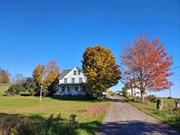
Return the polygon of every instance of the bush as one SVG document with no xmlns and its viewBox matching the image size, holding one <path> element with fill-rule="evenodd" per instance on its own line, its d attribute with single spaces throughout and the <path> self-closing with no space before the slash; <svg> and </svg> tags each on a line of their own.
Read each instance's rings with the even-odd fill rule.
<svg viewBox="0 0 180 135">
<path fill-rule="evenodd" d="M 123 95 L 126 97 L 128 97 L 129 96 L 127 90 L 129 89 L 125 88 L 122 88 Z"/>
<path fill-rule="evenodd" d="M 18 92 L 22 90 L 22 89 L 19 85 L 15 84 L 9 87 L 9 88 L 5 93 L 8 95 L 15 95 L 20 93 Z"/>
<path fill-rule="evenodd" d="M 97 97 L 98 102 L 99 101 L 102 101 L 107 98 L 102 96 L 101 97 Z"/>
<path fill-rule="evenodd" d="M 27 78 L 23 83 L 23 81 L 19 83 L 15 84 L 14 84 L 11 86 L 9 88 L 6 92 L 6 95 L 19 95 L 28 96 L 33 95 L 37 92 L 35 92 L 37 88 L 37 86 L 34 80 L 32 79 L 34 78 Z"/>
<path fill-rule="evenodd" d="M 147 99 L 152 102 L 156 102 L 157 98 L 155 95 L 150 95 L 146 97 L 148 98 Z"/>
</svg>

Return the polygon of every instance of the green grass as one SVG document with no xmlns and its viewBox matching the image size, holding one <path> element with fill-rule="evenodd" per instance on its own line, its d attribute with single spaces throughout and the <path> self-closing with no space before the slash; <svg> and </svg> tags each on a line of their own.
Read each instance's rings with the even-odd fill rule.
<svg viewBox="0 0 180 135">
<path fill-rule="evenodd" d="M 146 103 L 131 102 L 131 104 L 138 108 L 139 109 L 154 117 L 159 119 L 164 122 L 169 124 L 175 127 L 179 130 L 180 130 L 180 110 L 173 111 L 174 107 L 174 103 L 175 99 L 173 97 L 172 99 L 162 98 L 163 100 L 163 105 L 164 103 L 163 110 L 161 111 L 156 109 L 156 103 L 151 102 L 147 101 L 146 102 Z"/>
<path fill-rule="evenodd" d="M 77 121 L 82 124 L 85 123 L 84 127 L 86 126 L 95 130 L 99 125 L 96 123 L 100 123 L 104 117 L 111 103 L 110 101 L 104 101 L 100 102 L 93 100 L 86 101 L 72 100 L 64 100 L 56 99 L 48 97 L 42 98 L 42 102 L 40 104 L 39 99 L 39 97 L 35 97 L 31 96 L 29 97 L 15 96 L 3 96 L 4 92 L 10 86 L 8 85 L 1 85 L 0 88 L 0 113 L 14 114 L 18 114 L 28 116 L 39 115 L 43 117 L 48 117 L 52 114 L 56 115 L 61 114 L 62 118 L 67 118 L 72 114 L 76 114 L 77 116 Z M 86 129 L 82 130 L 83 129 L 78 130 L 79 134 L 89 134 Z"/>
</svg>

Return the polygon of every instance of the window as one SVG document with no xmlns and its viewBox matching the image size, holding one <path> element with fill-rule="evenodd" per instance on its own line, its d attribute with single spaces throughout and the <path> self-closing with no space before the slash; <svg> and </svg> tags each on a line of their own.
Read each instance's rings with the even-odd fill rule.
<svg viewBox="0 0 180 135">
<path fill-rule="evenodd" d="M 81 74 L 81 70 L 78 70 L 78 74 L 80 75 Z"/>
<path fill-rule="evenodd" d="M 79 83 L 82 83 L 82 78 L 79 78 Z"/>
<path fill-rule="evenodd" d="M 75 83 L 75 78 L 72 78 L 71 81 L 73 83 Z"/>
<path fill-rule="evenodd" d="M 62 91 L 64 92 L 65 91 L 65 87 L 62 87 Z"/>
<path fill-rule="evenodd" d="M 73 74 L 76 75 L 76 70 L 74 70 Z"/>
<path fill-rule="evenodd" d="M 67 90 L 68 91 L 70 91 L 70 87 L 68 85 Z"/>
<path fill-rule="evenodd" d="M 64 78 L 64 83 L 67 83 L 67 78 Z"/>
<path fill-rule="evenodd" d="M 78 91 L 80 89 L 77 87 L 75 87 L 75 91 Z"/>
</svg>

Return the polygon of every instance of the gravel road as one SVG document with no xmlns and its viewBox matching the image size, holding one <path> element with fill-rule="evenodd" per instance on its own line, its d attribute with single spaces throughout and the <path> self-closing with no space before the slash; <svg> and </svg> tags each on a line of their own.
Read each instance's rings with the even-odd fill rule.
<svg viewBox="0 0 180 135">
<path fill-rule="evenodd" d="M 131 105 L 123 99 L 114 99 L 114 100 L 108 113 L 104 120 L 102 125 L 97 133 L 97 135 L 180 135 L 180 133 L 172 127 L 168 126 L 170 125 L 165 124 L 154 118 L 139 110 L 133 106 Z"/>
</svg>

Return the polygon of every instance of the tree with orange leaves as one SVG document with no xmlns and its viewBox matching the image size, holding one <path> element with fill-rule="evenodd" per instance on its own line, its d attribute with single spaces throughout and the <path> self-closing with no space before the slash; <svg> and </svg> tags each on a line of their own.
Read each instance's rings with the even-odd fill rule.
<svg viewBox="0 0 180 135">
<path fill-rule="evenodd" d="M 168 56 L 167 52 L 165 48 L 161 42 L 160 39 L 155 39 L 151 42 L 147 37 L 142 36 L 134 43 L 132 47 L 127 48 L 122 56 L 122 61 L 125 66 L 123 75 L 123 79 L 129 87 L 133 86 L 134 88 L 138 88 L 141 92 L 141 102 L 145 101 L 144 100 L 144 96 L 145 92 L 152 90 L 153 91 L 158 91 L 162 90 L 169 89 L 172 84 L 168 79 L 168 77 L 172 75 L 174 73 L 169 73 L 169 69 L 173 64 L 172 60 L 172 56 Z"/>
<path fill-rule="evenodd" d="M 5 70 L 1 68 L 0 69 L 0 83 L 9 83 L 10 81 L 10 75 L 7 70 Z"/>
<path fill-rule="evenodd" d="M 116 63 L 116 59 L 112 52 L 108 49 L 102 46 L 98 45 L 99 46 L 89 47 L 85 50 L 85 51 L 83 55 L 83 62 L 82 60 L 83 66 L 83 71 L 87 79 L 86 87 L 87 87 L 89 93 L 93 95 L 96 95 L 97 97 L 102 96 L 103 91 L 104 92 L 106 92 L 107 89 L 117 84 L 119 80 L 121 77 L 121 73 L 119 69 L 120 66 Z"/>
<path fill-rule="evenodd" d="M 33 74 L 33 76 L 40 88 L 40 101 L 41 103 L 42 94 L 46 92 L 44 91 L 47 90 L 50 85 L 59 77 L 60 73 L 59 67 L 58 66 L 56 62 L 54 61 L 50 61 L 48 64 L 44 65 L 41 64 L 37 65 L 38 66 L 34 69 Z"/>
</svg>

